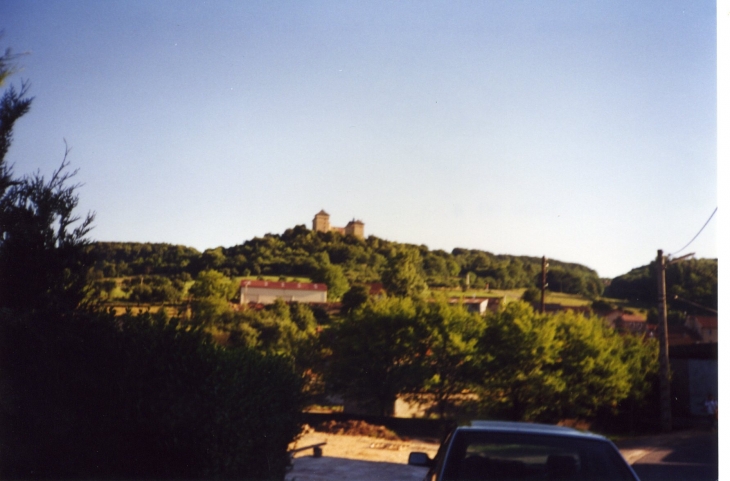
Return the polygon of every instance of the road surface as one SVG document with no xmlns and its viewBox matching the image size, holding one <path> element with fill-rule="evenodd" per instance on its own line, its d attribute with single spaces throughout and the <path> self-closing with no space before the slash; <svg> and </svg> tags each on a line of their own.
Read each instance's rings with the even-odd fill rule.
<svg viewBox="0 0 730 481">
<path fill-rule="evenodd" d="M 714 481 L 719 478 L 718 469 L 718 437 L 716 431 L 695 431 L 680 432 L 666 437 L 655 444 L 650 452 L 633 463 L 633 468 L 642 481 Z"/>
<path fill-rule="evenodd" d="M 385 442 L 371 438 L 329 435 L 315 433 L 305 442 L 316 442 L 327 441 L 321 458 L 313 458 L 310 453 L 303 453 L 294 460 L 293 468 L 286 476 L 286 481 L 361 481 L 384 480 L 415 481 L 421 480 L 427 469 L 406 465 L 409 450 L 427 451 L 432 457 L 435 453 L 436 444 L 417 442 Z M 691 430 L 662 435 L 631 439 L 616 443 L 622 453 L 643 481 L 675 480 L 690 481 L 713 481 L 718 479 L 718 433 L 707 430 Z"/>
</svg>

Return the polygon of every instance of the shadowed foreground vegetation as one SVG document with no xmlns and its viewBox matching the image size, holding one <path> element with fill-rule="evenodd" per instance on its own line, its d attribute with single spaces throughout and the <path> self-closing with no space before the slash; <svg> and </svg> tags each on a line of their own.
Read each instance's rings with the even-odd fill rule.
<svg viewBox="0 0 730 481">
<path fill-rule="evenodd" d="M 300 377 L 295 374 L 290 358 L 262 354 L 250 349 L 224 349 L 212 342 L 202 330 L 182 326 L 162 315 L 120 316 L 78 312 L 66 315 L 3 313 L 0 317 L 0 365 L 2 369 L 4 407 L 0 421 L 0 475 L 5 479 L 33 478 L 38 479 L 196 479 L 203 478 L 282 479 L 288 461 L 287 446 L 298 433 L 303 400 Z"/>
</svg>

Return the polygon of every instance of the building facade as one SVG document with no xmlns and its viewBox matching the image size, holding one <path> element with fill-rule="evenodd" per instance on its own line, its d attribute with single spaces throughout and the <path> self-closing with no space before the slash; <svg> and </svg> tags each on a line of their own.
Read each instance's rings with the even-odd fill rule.
<svg viewBox="0 0 730 481">
<path fill-rule="evenodd" d="M 709 343 L 718 343 L 718 318 L 715 316 L 711 316 L 689 315 L 686 320 L 685 326 L 689 329 L 696 333 L 702 338 L 702 342 Z"/>
<path fill-rule="evenodd" d="M 351 235 L 358 238 L 364 238 L 364 224 L 362 221 L 353 219 L 348 223 L 344 229 L 345 235 Z"/>
<path fill-rule="evenodd" d="M 362 221 L 354 219 L 349 222 L 345 227 L 334 227 L 330 225 L 330 216 L 326 211 L 322 210 L 315 215 L 312 224 L 312 230 L 318 232 L 324 232 L 324 233 L 333 231 L 345 235 L 350 235 L 362 239 L 364 238 L 364 224 Z"/>
<path fill-rule="evenodd" d="M 240 304 L 247 304 L 251 303 L 262 304 L 269 304 L 274 303 L 278 298 L 288 302 L 315 303 L 327 303 L 327 286 L 324 284 L 255 280 L 242 280 L 240 286 Z"/>
<path fill-rule="evenodd" d="M 475 312 L 481 315 L 485 314 L 489 306 L 490 298 L 480 298 L 473 297 L 469 298 L 449 298 L 449 304 L 456 305 L 461 304 L 469 312 Z"/>
<path fill-rule="evenodd" d="M 328 232 L 332 229 L 330 227 L 329 214 L 322 210 L 314 216 L 312 230 L 319 232 Z"/>
</svg>

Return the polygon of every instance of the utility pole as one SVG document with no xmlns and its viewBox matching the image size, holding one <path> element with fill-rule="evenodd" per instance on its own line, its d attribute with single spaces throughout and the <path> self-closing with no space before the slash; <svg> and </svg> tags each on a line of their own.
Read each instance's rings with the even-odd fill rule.
<svg viewBox="0 0 730 481">
<path fill-rule="evenodd" d="M 541 306 L 540 310 L 541 314 L 545 314 L 545 292 L 547 285 L 547 277 L 546 279 L 548 265 L 547 260 L 545 256 L 542 256 L 542 266 L 541 299 Z"/>
<path fill-rule="evenodd" d="M 660 368 L 660 407 L 661 427 L 664 432 L 668 432 L 672 430 L 670 376 L 668 333 L 667 317 L 666 286 L 665 274 L 667 265 L 671 265 L 694 255 L 693 253 L 672 260 L 668 262 L 663 255 L 663 250 L 658 250 L 656 263 L 657 269 L 658 315 L 658 324 L 660 348 L 659 358 Z"/>
<path fill-rule="evenodd" d="M 670 376 L 667 317 L 666 294 L 665 269 L 665 259 L 663 255 L 663 251 L 658 249 L 656 264 L 658 301 L 658 329 L 660 348 L 659 358 L 660 390 L 660 418 L 662 431 L 669 433 L 672 429 L 671 406 Z"/>
</svg>

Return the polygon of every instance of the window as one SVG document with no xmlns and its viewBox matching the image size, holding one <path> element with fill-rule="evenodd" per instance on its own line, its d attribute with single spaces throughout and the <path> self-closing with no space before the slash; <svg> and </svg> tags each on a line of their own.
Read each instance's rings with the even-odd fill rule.
<svg viewBox="0 0 730 481">
<path fill-rule="evenodd" d="M 450 449 L 444 473 L 444 480 L 464 480 L 559 479 L 608 480 L 633 480 L 632 476 L 620 454 L 608 443 L 604 441 L 567 436 L 526 433 L 499 433 L 462 430 L 457 433 Z"/>
</svg>

